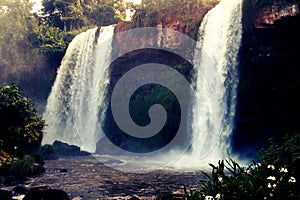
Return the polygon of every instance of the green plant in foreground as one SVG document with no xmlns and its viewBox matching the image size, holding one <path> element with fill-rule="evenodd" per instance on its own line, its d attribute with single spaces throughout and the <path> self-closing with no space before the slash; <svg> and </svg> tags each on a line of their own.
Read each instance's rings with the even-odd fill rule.
<svg viewBox="0 0 300 200">
<path fill-rule="evenodd" d="M 254 162 L 247 166 L 242 166 L 232 159 L 220 160 L 217 165 L 209 164 L 212 168 L 211 176 L 205 172 L 202 173 L 206 176 L 206 179 L 200 181 L 201 187 L 197 190 L 189 192 L 191 193 L 184 192 L 183 198 L 189 200 L 255 200 L 283 200 L 300 199 L 299 182 L 300 178 L 298 170 L 300 163 L 300 133 L 296 133 L 291 135 L 286 135 L 281 138 L 273 138 L 269 139 L 270 144 L 266 147 L 260 150 L 258 159 L 261 162 Z"/>
<path fill-rule="evenodd" d="M 299 178 L 299 173 L 297 170 L 300 166 L 300 133 L 296 133 L 291 135 L 286 135 L 282 137 L 278 138 L 270 138 L 268 147 L 260 149 L 258 159 L 269 164 L 271 164 L 278 168 L 279 167 L 288 167 L 293 174 Z"/>
<path fill-rule="evenodd" d="M 295 177 L 289 172 L 288 168 L 280 167 L 282 168 L 275 168 L 274 165 L 268 165 L 265 163 L 258 163 L 254 162 L 250 165 L 246 167 L 240 166 L 237 162 L 232 159 L 227 160 L 219 160 L 218 165 L 208 164 L 212 167 L 212 171 L 211 175 L 204 172 L 202 173 L 208 178 L 205 180 L 201 180 L 201 186 L 199 190 L 191 192 L 187 197 L 192 200 L 194 199 L 228 200 L 246 200 L 263 199 L 261 200 L 270 199 L 274 200 L 291 199 L 300 199 L 300 194 L 297 189 L 299 185 Z"/>
</svg>

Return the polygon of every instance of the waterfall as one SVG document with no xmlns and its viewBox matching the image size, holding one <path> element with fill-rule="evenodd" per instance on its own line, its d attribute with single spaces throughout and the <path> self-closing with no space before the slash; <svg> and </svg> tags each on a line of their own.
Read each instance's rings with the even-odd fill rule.
<svg viewBox="0 0 300 200">
<path fill-rule="evenodd" d="M 197 72 L 195 99 L 193 109 L 193 125 L 192 158 L 203 160 L 217 160 L 223 158 L 227 153 L 227 149 L 230 148 L 230 137 L 234 125 L 234 121 L 236 98 L 236 92 L 238 81 L 238 72 L 237 68 L 238 62 L 238 54 L 241 41 L 242 27 L 242 0 L 222 0 L 219 4 L 207 13 L 203 20 L 199 30 L 199 37 L 194 55 L 194 66 Z"/>
<path fill-rule="evenodd" d="M 91 29 L 76 36 L 69 45 L 58 72 L 58 74 L 47 102 L 46 110 L 43 116 L 48 124 L 45 130 L 48 133 L 44 135 L 43 144 L 52 144 L 54 140 L 59 140 L 71 144 L 77 145 L 90 152 L 94 152 L 96 148 L 96 144 L 102 134 L 99 118 L 101 118 L 101 114 L 100 110 L 103 110 L 106 87 L 109 82 L 109 74 L 108 69 L 110 64 L 110 60 L 112 47 L 112 41 L 114 30 L 114 26 L 103 27 Z"/>
<path fill-rule="evenodd" d="M 218 5 L 207 13 L 202 22 L 199 32 L 199 37 L 194 54 L 194 66 L 196 73 L 195 88 L 195 96 L 193 104 L 193 111 L 188 114 L 193 114 L 191 152 L 181 159 L 196 160 L 200 161 L 217 160 L 223 158 L 230 146 L 230 138 L 234 125 L 236 98 L 236 92 L 238 81 L 238 54 L 241 41 L 242 27 L 242 0 L 222 0 Z M 90 152 L 95 152 L 96 144 L 103 135 L 100 125 L 103 117 L 102 110 L 106 110 L 105 99 L 107 86 L 110 78 L 108 69 L 111 62 L 112 42 L 114 31 L 114 26 L 108 26 L 89 30 L 76 36 L 70 44 L 58 72 L 57 77 L 48 100 L 44 118 L 49 125 L 46 129 L 47 133 L 44 137 L 43 143 L 51 144 L 54 140 L 58 140 L 79 146 Z"/>
</svg>

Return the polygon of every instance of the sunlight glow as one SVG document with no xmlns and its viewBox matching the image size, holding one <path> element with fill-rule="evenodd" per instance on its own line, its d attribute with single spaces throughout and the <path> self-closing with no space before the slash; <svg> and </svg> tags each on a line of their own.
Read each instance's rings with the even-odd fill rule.
<svg viewBox="0 0 300 200">
<path fill-rule="evenodd" d="M 32 13 L 36 13 L 40 11 L 42 9 L 42 5 L 41 0 L 30 0 L 30 1 L 35 4 L 32 6 L 31 14 Z"/>
<path fill-rule="evenodd" d="M 141 4 L 142 0 L 124 0 L 125 3 L 127 3 L 131 2 L 136 5 L 139 4 Z"/>
</svg>

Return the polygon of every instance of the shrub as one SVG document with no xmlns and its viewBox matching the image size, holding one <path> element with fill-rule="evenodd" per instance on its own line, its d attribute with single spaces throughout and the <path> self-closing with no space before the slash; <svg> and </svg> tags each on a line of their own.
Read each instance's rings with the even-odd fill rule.
<svg viewBox="0 0 300 200">
<path fill-rule="evenodd" d="M 297 189 L 299 185 L 294 177 L 287 168 L 276 168 L 272 165 L 268 165 L 265 163 L 253 163 L 247 167 L 242 167 L 235 161 L 231 159 L 225 161 L 225 165 L 223 160 L 219 161 L 217 166 L 210 164 L 212 171 L 211 176 L 204 172 L 203 172 L 209 180 L 201 180 L 201 188 L 197 191 L 193 191 L 190 195 L 190 199 L 207 199 L 208 197 L 212 197 L 212 199 L 233 200 L 237 200 L 270 199 L 275 200 L 286 199 L 299 199 L 300 195 Z"/>
<path fill-rule="evenodd" d="M 38 150 L 42 139 L 43 129 L 45 125 L 45 121 L 38 115 L 36 110 L 33 107 L 31 100 L 21 95 L 18 88 L 14 83 L 0 88 L 0 175 L 5 176 L 12 175 L 22 177 L 26 175 L 30 175 L 34 173 L 36 169 L 42 167 L 37 164 L 43 165 L 43 157 L 37 153 L 32 153 Z"/>
<path fill-rule="evenodd" d="M 225 200 L 251 200 L 255 199 L 260 200 L 277 200 L 300 199 L 300 194 L 299 190 L 300 186 L 299 182 L 300 178 L 297 169 L 299 169 L 300 151 L 300 134 L 298 133 L 290 136 L 287 135 L 282 138 L 270 139 L 270 146 L 260 150 L 259 162 L 254 162 L 246 167 L 242 166 L 232 159 L 226 160 L 220 160 L 217 165 L 209 164 L 212 168 L 211 176 L 205 172 L 203 172 L 207 179 L 200 181 L 201 187 L 197 190 L 193 191 L 189 194 L 185 193 L 184 198 L 194 200 L 198 199 Z"/>
<path fill-rule="evenodd" d="M 19 177 L 24 177 L 28 175 L 32 175 L 34 172 L 34 162 L 33 158 L 27 155 L 26 157 L 25 155 L 23 159 L 15 158 L 10 165 L 7 170 L 7 175 L 13 175 Z"/>
<path fill-rule="evenodd" d="M 14 84 L 13 84 L 0 88 L 0 148 L 1 152 L 5 152 L 14 157 L 21 157 L 34 151 L 38 150 L 41 142 L 43 131 L 45 125 L 45 121 L 38 115 L 36 110 L 33 108 L 33 104 L 29 98 L 23 97 L 20 93 L 18 87 Z"/>
<path fill-rule="evenodd" d="M 224 160 L 219 161 L 217 166 L 210 164 L 212 171 L 211 176 L 204 172 L 203 172 L 207 178 L 206 180 L 201 180 L 201 186 L 199 190 L 193 191 L 189 194 L 185 193 L 185 198 L 193 200 L 199 199 L 200 200 L 204 199 L 219 200 L 250 200 L 257 199 L 266 200 L 264 199 L 277 200 L 300 199 L 300 194 L 298 189 L 300 185 L 291 171 L 287 168 L 281 167 L 277 168 L 273 165 L 268 165 L 265 163 L 255 163 L 255 162 L 247 167 L 241 167 L 235 160 L 229 159 L 231 160 L 225 160 L 226 164 L 224 164 Z"/>
<path fill-rule="evenodd" d="M 300 133 L 296 133 L 291 135 L 286 135 L 282 137 L 276 138 L 270 138 L 268 147 L 260 149 L 259 154 L 259 160 L 273 165 L 278 168 L 279 167 L 286 167 L 290 168 L 291 172 L 297 176 L 297 178 L 300 178 L 299 174 L 300 173 L 296 170 L 299 169 L 300 163 Z"/>
</svg>

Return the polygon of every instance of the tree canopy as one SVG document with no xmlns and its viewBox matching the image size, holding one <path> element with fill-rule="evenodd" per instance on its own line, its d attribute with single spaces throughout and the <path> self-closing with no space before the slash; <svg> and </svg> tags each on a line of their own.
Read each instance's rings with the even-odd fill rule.
<svg viewBox="0 0 300 200">
<path fill-rule="evenodd" d="M 119 17 L 121 16 L 117 16 L 117 10 L 119 13 L 123 13 L 123 8 L 119 5 L 123 5 L 123 1 L 119 0 L 118 1 L 108 0 L 44 0 L 42 3 L 44 7 L 42 13 L 43 23 L 53 27 L 57 27 L 66 32 L 75 30 L 76 29 L 80 29 L 86 26 L 98 25 L 98 26 L 111 24 L 116 23 Z"/>
</svg>

